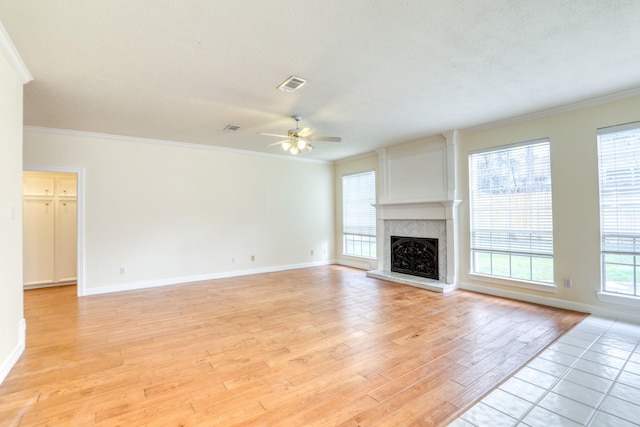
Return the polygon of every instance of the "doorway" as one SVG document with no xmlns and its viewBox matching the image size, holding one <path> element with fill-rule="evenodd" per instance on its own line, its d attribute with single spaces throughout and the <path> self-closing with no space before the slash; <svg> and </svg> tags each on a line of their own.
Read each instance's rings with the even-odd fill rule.
<svg viewBox="0 0 640 427">
<path fill-rule="evenodd" d="M 23 175 L 23 279 L 24 290 L 29 289 L 76 284 L 78 297 L 84 295 L 84 247 L 84 230 L 83 170 L 67 168 L 25 168 Z"/>
</svg>

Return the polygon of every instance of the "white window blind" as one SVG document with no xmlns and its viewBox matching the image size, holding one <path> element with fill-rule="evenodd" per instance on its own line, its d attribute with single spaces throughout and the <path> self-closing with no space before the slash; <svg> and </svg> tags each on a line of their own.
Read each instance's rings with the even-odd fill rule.
<svg viewBox="0 0 640 427">
<path fill-rule="evenodd" d="M 473 273 L 548 284 L 553 284 L 553 241 L 550 156 L 550 143 L 548 139 L 542 139 L 469 154 L 471 253 Z"/>
<path fill-rule="evenodd" d="M 640 281 L 640 123 L 633 123 L 598 130 L 598 152 L 600 195 L 600 222 L 602 273 L 602 287 L 604 291 L 635 296 L 640 296 L 638 285 Z"/>
<path fill-rule="evenodd" d="M 343 205 L 343 254 L 348 255 L 374 258 L 376 254 L 376 212 L 374 206 L 376 197 L 375 186 L 375 171 L 343 176 L 342 181 Z"/>
</svg>

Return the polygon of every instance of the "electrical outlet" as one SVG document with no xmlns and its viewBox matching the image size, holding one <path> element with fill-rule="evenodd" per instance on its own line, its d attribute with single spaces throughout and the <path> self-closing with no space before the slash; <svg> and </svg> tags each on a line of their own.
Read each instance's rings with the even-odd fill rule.
<svg viewBox="0 0 640 427">
<path fill-rule="evenodd" d="M 120 267 L 120 275 L 125 275 L 126 273 L 126 269 L 127 271 L 126 267 Z"/>
<path fill-rule="evenodd" d="M 567 288 L 571 288 L 572 286 L 572 279 L 570 278 L 565 278 L 564 281 L 564 287 Z"/>
<path fill-rule="evenodd" d="M 313 248 L 310 252 L 310 255 L 314 255 L 314 251 Z"/>
<path fill-rule="evenodd" d="M 251 261 L 255 261 L 255 257 L 253 254 L 251 257 Z"/>
<path fill-rule="evenodd" d="M 231 258 L 231 262 L 233 263 L 236 263 L 236 257 L 235 256 Z"/>
</svg>

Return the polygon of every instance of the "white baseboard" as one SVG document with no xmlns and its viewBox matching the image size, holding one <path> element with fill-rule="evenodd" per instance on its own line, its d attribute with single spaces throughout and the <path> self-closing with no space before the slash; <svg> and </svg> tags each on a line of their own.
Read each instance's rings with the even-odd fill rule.
<svg viewBox="0 0 640 427">
<path fill-rule="evenodd" d="M 182 277 L 128 283 L 97 288 L 85 288 L 84 293 L 80 296 L 85 296 L 127 291 L 158 287 L 186 283 L 226 278 L 243 276 L 291 270 L 335 264 L 335 260 L 323 260 L 314 262 L 253 269 L 232 271 L 208 274 Z"/>
<path fill-rule="evenodd" d="M 76 285 L 77 281 L 72 281 L 70 282 L 60 282 L 56 283 L 54 282 L 35 284 L 37 283 L 24 284 L 23 289 L 26 290 L 45 288 L 63 286 Z"/>
<path fill-rule="evenodd" d="M 640 314 L 627 313 L 608 309 L 593 305 L 574 302 L 543 296 L 534 295 L 515 291 L 495 288 L 481 285 L 465 283 L 461 283 L 459 289 L 467 290 L 480 293 L 533 303 L 570 310 L 587 313 L 607 318 L 627 321 L 635 323 L 640 323 Z"/>
<path fill-rule="evenodd" d="M 25 349 L 26 337 L 26 321 L 23 317 L 19 322 L 18 329 L 18 338 L 19 336 L 18 344 L 10 354 L 0 365 L 0 385 L 3 382 L 13 367 L 17 362 Z"/>
<path fill-rule="evenodd" d="M 341 258 L 335 261 L 336 264 L 345 266 L 359 269 L 367 271 L 376 269 L 376 267 L 372 266 L 372 261 L 365 260 L 349 259 Z M 377 266 L 377 260 L 373 263 Z"/>
</svg>

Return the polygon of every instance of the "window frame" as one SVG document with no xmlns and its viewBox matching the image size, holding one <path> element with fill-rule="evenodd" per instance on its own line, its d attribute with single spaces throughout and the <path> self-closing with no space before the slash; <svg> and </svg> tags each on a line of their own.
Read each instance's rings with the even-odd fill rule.
<svg viewBox="0 0 640 427">
<path fill-rule="evenodd" d="M 362 259 L 373 260 L 377 259 L 377 226 L 376 211 L 374 206 L 377 198 L 376 169 L 343 174 L 341 179 L 342 207 L 342 256 Z M 372 217 L 369 220 L 373 219 L 373 233 L 357 233 L 349 232 L 345 229 L 347 225 L 346 215 L 345 188 L 345 179 L 352 177 L 372 174 L 373 182 L 373 200 L 370 200 L 371 210 Z M 359 244 L 361 249 L 359 253 L 347 252 L 348 242 L 348 236 L 352 236 L 352 244 Z M 373 255 L 363 255 L 362 245 L 369 245 L 369 254 L 373 253 Z M 371 227 L 370 224 L 363 227 Z"/>
<path fill-rule="evenodd" d="M 552 292 L 556 292 L 554 256 L 553 212 L 552 195 L 553 191 L 552 181 L 551 142 L 549 137 L 535 139 L 468 152 L 469 216 L 469 236 L 470 250 L 469 277 L 481 281 L 490 281 L 494 283 L 510 286 Z M 488 247 L 483 247 L 474 231 L 479 229 L 477 223 L 482 220 L 473 212 L 482 208 L 474 207 L 474 203 L 479 203 L 474 193 L 479 188 L 481 176 L 474 163 L 482 159 L 481 155 L 504 152 L 508 160 L 511 150 L 538 145 L 547 146 L 545 155 L 548 159 L 548 164 L 543 165 L 544 174 L 544 182 L 539 183 L 541 188 L 548 184 L 548 191 L 528 191 L 520 193 L 516 191 L 504 193 L 505 201 L 515 195 L 533 195 L 545 193 L 546 202 L 540 205 L 548 223 L 546 227 L 533 227 L 530 223 L 528 228 L 517 230 L 529 235 L 528 241 L 532 244 L 534 235 L 547 236 L 547 252 L 535 252 L 530 248 L 529 252 L 513 250 L 511 246 L 513 231 L 510 227 L 501 231 L 509 236 L 505 242 L 509 249 L 504 250 L 492 249 L 493 241 L 493 231 L 489 227 L 489 239 L 482 241 L 488 243 Z M 535 259 L 548 259 L 549 280 L 536 280 L 534 276 Z M 493 267 L 493 255 L 504 255 L 508 261 L 508 275 L 495 274 Z M 513 257 L 528 259 L 528 278 L 523 277 L 514 272 L 514 262 Z M 483 271 L 476 257 L 482 254 L 490 256 L 491 272 Z M 535 175 L 529 173 L 524 176 L 533 183 L 526 184 L 535 188 Z M 483 178 L 491 181 L 494 175 L 488 174 Z M 533 205 L 531 201 L 526 205 L 529 213 Z M 505 208 L 512 203 L 503 203 Z M 513 209 L 503 211 L 511 213 Z"/>
<path fill-rule="evenodd" d="M 634 122 L 597 129 L 598 186 L 600 229 L 599 233 L 600 243 L 600 265 L 601 271 L 600 290 L 597 294 L 600 301 L 610 303 L 635 306 L 640 305 L 640 223 L 635 226 L 639 232 L 625 237 L 634 239 L 636 251 L 620 250 L 620 242 L 617 243 L 618 251 L 607 247 L 613 244 L 606 242 L 610 239 L 621 239 L 622 231 L 628 224 L 621 223 L 620 216 L 621 209 L 615 204 L 615 210 L 611 210 L 611 206 L 607 202 L 613 195 L 616 199 L 625 192 L 618 185 L 618 179 L 625 180 L 631 178 L 631 180 L 640 180 L 640 164 L 631 169 L 629 165 L 624 165 L 620 168 L 609 168 L 616 160 L 605 156 L 605 154 L 611 155 L 610 150 L 615 141 L 606 138 L 622 133 L 632 131 L 640 132 L 640 122 Z M 633 280 L 632 293 L 617 291 L 608 285 L 607 267 L 616 265 L 630 267 Z M 628 205 L 620 204 L 627 207 L 627 216 L 632 217 L 640 213 L 640 207 L 629 209 Z M 632 257 L 632 263 L 620 263 L 614 261 L 616 257 Z M 640 195 L 640 185 L 635 184 L 631 188 L 632 198 L 636 193 Z M 626 159 L 630 157 L 628 152 L 622 152 L 621 158 Z M 639 148 L 631 148 L 631 155 Z M 616 233 L 611 232 L 613 222 Z M 611 180 L 615 181 L 613 185 L 609 184 Z M 638 143 L 640 148 L 640 137 Z"/>
</svg>

